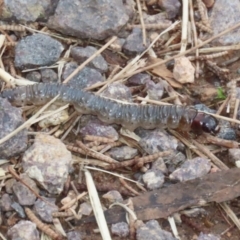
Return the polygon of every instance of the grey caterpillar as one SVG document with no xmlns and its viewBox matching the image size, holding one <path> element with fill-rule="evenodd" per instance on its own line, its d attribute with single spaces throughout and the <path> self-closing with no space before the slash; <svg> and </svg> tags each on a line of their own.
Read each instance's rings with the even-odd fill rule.
<svg viewBox="0 0 240 240">
<path fill-rule="evenodd" d="M 173 129 L 180 128 L 185 131 L 192 129 L 196 131 L 202 131 L 214 133 L 218 130 L 218 123 L 215 118 L 207 114 L 198 112 L 197 110 L 192 107 L 188 107 L 177 105 L 150 105 L 127 104 L 118 102 L 104 97 L 98 96 L 92 93 L 83 91 L 64 84 L 40 83 L 41 84 L 36 84 L 3 91 L 0 95 L 2 98 L 6 98 L 12 103 L 17 106 L 29 104 L 41 105 L 46 103 L 59 94 L 58 102 L 67 103 L 72 104 L 78 112 L 85 114 L 90 114 L 97 115 L 100 120 L 107 123 L 115 123 L 120 124 L 126 128 L 133 130 L 139 127 L 147 129 L 162 128 L 168 128 Z"/>
</svg>

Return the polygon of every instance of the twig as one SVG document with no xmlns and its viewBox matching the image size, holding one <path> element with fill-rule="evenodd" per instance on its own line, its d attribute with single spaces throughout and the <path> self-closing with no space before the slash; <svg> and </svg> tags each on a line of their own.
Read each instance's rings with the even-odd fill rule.
<svg viewBox="0 0 240 240">
<path fill-rule="evenodd" d="M 84 140 L 91 141 L 93 141 L 105 143 L 111 143 L 115 142 L 115 140 L 110 138 L 97 136 L 90 135 L 86 135 L 84 138 Z"/>
<path fill-rule="evenodd" d="M 138 11 L 139 13 L 140 21 L 142 28 L 143 44 L 145 47 L 146 45 L 146 31 L 144 22 L 143 17 L 142 11 L 141 7 L 140 0 L 136 0 L 137 4 Z"/>
<path fill-rule="evenodd" d="M 188 10 L 188 0 L 182 0 L 182 23 L 181 40 L 181 46 L 180 53 L 182 53 L 186 51 L 187 44 L 188 28 L 188 15 L 189 17 Z"/>
<path fill-rule="evenodd" d="M 127 189 L 135 195 L 137 195 L 137 196 L 141 194 L 139 193 L 128 184 L 123 178 L 119 178 L 120 183 Z"/>
</svg>

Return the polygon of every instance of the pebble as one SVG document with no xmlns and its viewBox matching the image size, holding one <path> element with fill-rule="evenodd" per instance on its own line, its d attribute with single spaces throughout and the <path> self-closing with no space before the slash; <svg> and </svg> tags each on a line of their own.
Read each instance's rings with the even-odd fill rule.
<svg viewBox="0 0 240 240">
<path fill-rule="evenodd" d="M 83 137 L 87 135 L 90 135 L 104 137 L 110 138 L 114 140 L 118 140 L 119 136 L 118 132 L 111 126 L 109 125 L 107 125 L 99 121 L 96 121 L 92 120 L 94 121 L 89 121 L 85 126 L 80 129 L 80 133 L 81 133 Z"/>
<path fill-rule="evenodd" d="M 194 81 L 195 68 L 194 68 L 192 64 L 188 58 L 183 56 L 184 57 L 181 57 L 175 58 L 175 62 L 173 72 L 173 76 L 175 79 L 176 80 L 182 84 L 189 83 L 193 83 Z"/>
<path fill-rule="evenodd" d="M 142 30 L 139 28 L 133 28 L 132 33 L 130 33 L 126 39 L 126 40 L 123 46 L 123 51 L 128 55 L 135 55 L 141 53 L 145 50 L 150 43 L 148 39 L 147 42 L 146 46 L 143 45 L 143 43 Z"/>
<path fill-rule="evenodd" d="M 41 78 L 41 74 L 37 71 L 33 71 L 26 74 L 26 79 L 30 80 L 31 81 L 39 83 L 40 82 L 42 77 Z"/>
<path fill-rule="evenodd" d="M 162 1 L 158 1 L 159 6 L 165 10 L 167 14 L 169 19 L 172 19 L 176 17 L 180 12 L 180 10 L 181 4 L 179 0 L 160 0 Z"/>
<path fill-rule="evenodd" d="M 143 85 L 147 83 L 147 82 L 151 80 L 151 78 L 149 74 L 141 73 L 137 73 L 139 74 L 136 74 L 132 76 L 128 79 L 128 83 L 132 85 Z"/>
<path fill-rule="evenodd" d="M 159 188 L 163 185 L 164 181 L 164 174 L 159 170 L 155 169 L 151 169 L 144 173 L 142 177 L 143 181 L 147 188 L 151 190 Z"/>
<path fill-rule="evenodd" d="M 52 13 L 56 6 L 56 5 L 55 1 L 47 0 L 42 1 L 34 0 L 4 0 L 3 9 L 4 14 L 1 14 L 1 18 L 0 19 L 7 19 L 16 20 L 24 22 L 34 22 L 38 20 L 44 20 L 48 18 Z"/>
<path fill-rule="evenodd" d="M 13 210 L 11 206 L 11 205 L 13 202 L 13 201 L 9 194 L 6 193 L 2 195 L 0 201 L 1 206 L 1 210 L 4 212 L 12 211 Z"/>
<path fill-rule="evenodd" d="M 138 228 L 137 229 L 137 234 L 136 236 L 137 240 L 144 240 L 148 239 L 161 240 L 178 240 L 174 237 L 173 237 L 171 233 L 161 229 L 158 222 L 155 220 L 150 220 Z"/>
<path fill-rule="evenodd" d="M 103 198 L 108 200 L 108 201 L 112 203 L 117 202 L 122 202 L 123 200 L 123 198 L 121 194 L 116 190 L 112 190 L 108 192 L 102 196 Z"/>
<path fill-rule="evenodd" d="M 128 102 L 132 102 L 132 95 L 130 89 L 128 87 L 121 83 L 112 83 L 114 84 L 109 84 L 107 88 L 101 93 L 101 96 L 118 100 L 126 101 Z"/>
<path fill-rule="evenodd" d="M 50 83 L 54 82 L 53 83 L 58 81 L 58 77 L 57 73 L 53 70 L 48 68 L 44 69 L 41 69 L 40 71 L 43 84 L 44 83 Z"/>
<path fill-rule="evenodd" d="M 219 240 L 222 238 L 219 236 L 217 236 L 213 234 L 208 234 L 200 233 L 200 234 L 197 239 L 198 240 Z"/>
<path fill-rule="evenodd" d="M 83 214 L 81 215 L 89 216 L 92 212 L 93 209 L 92 208 L 91 204 L 86 202 L 82 203 L 80 205 L 79 213 Z"/>
<path fill-rule="evenodd" d="M 36 199 L 38 200 L 34 203 L 34 209 L 35 211 L 42 221 L 49 223 L 52 223 L 53 220 L 52 215 L 53 212 L 57 212 L 58 211 L 58 207 L 55 204 L 56 199 L 54 198 L 48 198 L 44 197 L 42 198 L 48 202 L 48 203 L 45 202 L 40 199 Z M 47 204 L 50 203 L 52 204 Z"/>
<path fill-rule="evenodd" d="M 160 129 L 150 130 L 149 130 L 140 129 L 136 131 L 136 134 L 141 137 L 141 141 L 140 139 L 139 144 L 143 149 L 143 150 L 149 154 L 153 154 L 158 152 L 161 151 L 165 151 L 171 149 L 177 149 L 178 145 L 178 140 L 172 136 L 168 134 L 165 130 Z"/>
<path fill-rule="evenodd" d="M 196 158 L 189 160 L 188 160 L 182 164 L 180 168 L 174 171 L 169 177 L 170 179 L 177 180 L 182 182 L 197 178 L 202 177 L 208 173 L 210 171 L 211 167 L 211 163 L 207 159 L 199 157 L 196 157 Z"/>
<path fill-rule="evenodd" d="M 98 70 L 87 67 L 85 67 L 69 81 L 68 84 L 79 89 L 83 89 L 92 85 L 98 82 L 102 82 L 105 80 L 99 71 L 96 71 Z M 75 62 L 70 62 L 65 65 L 62 76 L 63 80 L 67 78 L 78 66 L 79 65 Z"/>
<path fill-rule="evenodd" d="M 75 230 L 73 231 L 71 231 L 67 233 L 67 240 L 82 240 L 83 239 L 82 235 L 79 231 Z"/>
<path fill-rule="evenodd" d="M 28 174 L 28 176 L 38 181 L 41 186 L 51 194 L 58 194 L 62 192 L 65 183 L 68 177 L 72 162 L 72 157 L 71 153 L 67 150 L 65 145 L 58 139 L 52 136 L 41 134 L 36 136 L 34 143 L 31 147 L 27 149 L 23 156 L 22 163 L 23 170 Z"/>
<path fill-rule="evenodd" d="M 120 29 L 128 22 L 129 18 L 127 14 L 122 0 L 114 0 L 116 1 L 108 0 L 101 1 L 99 0 L 95 1 L 75 0 L 59 0 L 57 7 L 53 16 L 49 18 L 48 27 L 52 28 L 64 34 L 74 36 L 79 38 L 88 39 L 104 40 L 106 38 L 117 34 Z"/>
<path fill-rule="evenodd" d="M 164 93 L 164 87 L 162 82 L 156 83 L 156 85 L 153 81 L 149 81 L 146 83 L 146 87 L 147 93 L 150 99 L 155 100 L 161 100 Z"/>
<path fill-rule="evenodd" d="M 21 220 L 7 231 L 7 234 L 9 238 L 9 240 L 40 240 L 40 238 L 39 233 L 36 227 L 36 224 L 31 222 L 32 221 Z"/>
<path fill-rule="evenodd" d="M 18 203 L 23 206 L 28 206 L 33 205 L 37 197 L 36 196 L 33 192 L 33 191 L 20 182 L 15 182 L 13 186 L 13 191 L 14 195 L 17 199 Z M 35 182 L 31 179 L 25 174 L 21 174 L 20 176 L 23 181 L 29 186 L 37 193 L 39 193 L 39 190 Z"/>
<path fill-rule="evenodd" d="M 89 46 L 85 47 L 79 47 L 77 46 L 72 48 L 70 53 L 72 58 L 79 64 L 83 63 L 86 60 L 97 52 L 97 50 L 95 47 Z M 93 68 L 97 70 L 101 73 L 103 73 L 107 72 L 108 68 L 108 65 L 104 58 L 103 59 L 102 55 L 98 55 L 87 65 L 88 67 Z"/>
<path fill-rule="evenodd" d="M 18 214 L 21 218 L 26 218 L 26 216 L 25 212 L 23 208 L 19 203 L 15 202 L 14 201 L 11 205 L 11 206 Z"/>
<path fill-rule="evenodd" d="M 31 68 L 50 65 L 58 61 L 62 52 L 64 49 L 63 45 L 55 39 L 43 34 L 36 34 L 29 36 L 25 37 L 18 42 L 15 49 L 15 67 L 22 68 Z"/>
<path fill-rule="evenodd" d="M 233 149 L 228 149 L 228 153 L 229 159 L 228 157 L 229 162 L 233 163 L 235 166 L 239 168 L 240 166 L 240 149 L 238 148 L 231 148 Z"/>
<path fill-rule="evenodd" d="M 226 0 L 217 0 L 213 6 L 212 9 L 209 20 L 213 33 L 212 35 L 214 36 L 223 31 L 237 24 L 240 17 L 240 4 L 238 0 L 224 1 Z M 230 32 L 213 41 L 214 44 L 214 42 L 220 45 L 230 45 L 239 44 L 240 42 L 240 30 L 239 28 L 232 31 Z M 205 38 L 209 38 L 208 33 Z"/>
<path fill-rule="evenodd" d="M 18 127 L 23 124 L 24 121 L 22 117 L 22 112 L 20 108 L 13 107 L 8 101 L 9 100 L 0 98 L 0 139 L 1 139 L 13 131 Z M 27 147 L 27 130 L 22 130 L 17 134 L 13 137 L 1 144 L 0 145 L 0 159 L 9 158 L 16 156 L 23 152 Z"/>
<path fill-rule="evenodd" d="M 172 23 L 172 21 L 171 21 L 167 19 L 166 20 L 167 16 L 166 12 L 162 12 L 157 14 L 151 15 L 149 15 L 144 12 L 143 13 L 143 19 L 145 24 L 154 24 L 161 25 L 163 26 L 162 30 L 168 28 Z"/>
<path fill-rule="evenodd" d="M 168 172 L 168 170 L 163 158 L 159 157 L 159 158 L 155 160 L 152 164 L 152 165 L 151 169 L 156 170 L 160 170 L 162 173 L 167 174 Z"/>
<path fill-rule="evenodd" d="M 8 194 L 12 194 L 12 192 L 13 194 L 12 187 L 15 183 L 16 181 L 17 183 L 16 179 L 12 178 L 10 179 L 8 179 L 5 183 L 5 189 Z"/>
<path fill-rule="evenodd" d="M 112 234 L 117 236 L 121 238 L 127 237 L 129 234 L 129 227 L 127 223 L 125 222 L 118 222 L 120 223 L 112 224 L 111 226 L 111 230 Z"/>
<path fill-rule="evenodd" d="M 127 146 L 124 146 L 120 147 L 115 147 L 113 148 L 109 151 L 108 152 L 111 157 L 116 160 L 121 161 L 128 160 L 133 158 L 138 154 L 138 150 L 134 148 Z"/>
</svg>

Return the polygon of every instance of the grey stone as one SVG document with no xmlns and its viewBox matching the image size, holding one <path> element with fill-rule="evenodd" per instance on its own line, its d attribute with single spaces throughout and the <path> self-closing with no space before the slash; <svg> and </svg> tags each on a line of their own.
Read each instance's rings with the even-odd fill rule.
<svg viewBox="0 0 240 240">
<path fill-rule="evenodd" d="M 164 177 L 163 173 L 159 170 L 155 169 L 150 169 L 152 170 L 149 170 L 142 176 L 144 184 L 148 187 L 147 188 L 151 190 L 159 188 L 163 185 L 164 181 Z"/>
<path fill-rule="evenodd" d="M 22 22 L 29 22 L 29 21 L 33 22 L 37 20 L 44 20 L 48 18 L 53 12 L 56 6 L 57 2 L 58 1 L 52 0 L 44 0 L 40 1 L 36 0 L 4 0 L 4 3 L 2 12 L 0 16 L 0 19 L 11 19 L 11 20 L 15 19 Z"/>
<path fill-rule="evenodd" d="M 18 127 L 24 122 L 22 116 L 21 117 L 22 112 L 21 109 L 11 106 L 11 105 L 8 101 L 8 100 L 0 98 L 0 139 L 1 139 L 13 131 Z M 22 130 L 14 136 L 2 144 L 0 144 L 0 159 L 3 158 L 9 158 L 15 156 L 16 156 L 24 151 L 27 147 L 27 130 Z"/>
<path fill-rule="evenodd" d="M 33 34 L 35 35 L 25 37 L 17 43 L 15 50 L 15 66 L 21 68 L 29 68 L 33 67 L 46 66 L 50 65 L 54 63 L 59 59 L 62 52 L 64 48 L 62 44 L 56 40 L 46 35 L 42 34 Z"/>
<path fill-rule="evenodd" d="M 51 194 L 58 194 L 62 192 L 63 188 L 68 176 L 71 166 L 72 161 L 72 157 L 71 153 L 67 150 L 66 146 L 58 139 L 52 136 L 41 134 L 36 136 L 35 140 L 32 146 L 27 150 L 23 156 L 22 163 L 23 170 L 27 173 L 29 177 L 37 180 L 39 184 Z"/>
<path fill-rule="evenodd" d="M 34 82 L 40 82 L 41 80 L 41 74 L 37 71 L 33 71 L 26 74 L 26 79 L 27 79 Z"/>
<path fill-rule="evenodd" d="M 84 48 L 82 47 L 77 47 L 79 46 L 71 48 L 71 55 L 75 61 L 79 63 L 80 64 L 82 63 L 97 52 L 97 49 L 91 46 L 88 46 Z M 88 67 L 93 68 L 97 70 L 102 73 L 106 72 L 108 69 L 108 65 L 104 58 L 100 55 L 98 55 L 87 65 Z"/>
<path fill-rule="evenodd" d="M 7 234 L 10 240 L 40 240 L 39 232 L 38 231 L 36 227 L 36 224 L 29 221 L 21 220 L 11 228 L 8 230 Z"/>
<path fill-rule="evenodd" d="M 58 80 L 58 76 L 56 72 L 54 70 L 50 69 L 41 69 L 40 72 L 41 72 L 42 82 L 46 83 L 57 82 Z"/>
<path fill-rule="evenodd" d="M 138 150 L 134 148 L 127 146 L 124 146 L 120 147 L 115 147 L 113 148 L 109 151 L 108 152 L 111 157 L 116 160 L 121 161 L 131 159 L 135 157 L 138 153 Z"/>
<path fill-rule="evenodd" d="M 148 239 L 155 240 L 177 240 L 177 239 L 173 237 L 171 233 L 161 229 L 158 222 L 155 220 L 151 220 L 147 222 L 143 225 L 138 228 L 137 229 L 137 240 L 144 240 Z"/>
<path fill-rule="evenodd" d="M 82 38 L 90 38 L 98 40 L 102 40 L 106 38 L 117 34 L 120 29 L 127 23 L 129 18 L 123 5 L 122 0 L 114 0 L 116 1 L 108 0 L 60 0 L 57 7 L 54 15 L 49 19 L 48 24 L 49 27 L 61 32 L 61 33 Z"/>
<path fill-rule="evenodd" d="M 35 211 L 40 218 L 45 222 L 50 223 L 52 223 L 53 220 L 52 215 L 53 212 L 57 212 L 58 211 L 58 207 L 55 204 L 55 199 L 53 198 L 46 198 L 44 197 L 43 199 L 52 204 L 48 204 L 40 199 L 39 199 L 34 203 L 34 207 Z"/>
<path fill-rule="evenodd" d="M 103 82 L 104 80 L 104 79 L 100 72 L 94 69 L 88 67 L 84 67 L 81 71 L 68 82 L 68 84 L 74 87 L 81 89 L 88 87 L 98 82 Z M 62 76 L 63 79 L 65 79 L 79 66 L 74 62 L 70 62 L 72 63 L 67 63 L 65 66 Z"/>
<path fill-rule="evenodd" d="M 135 28 L 131 31 L 133 32 L 127 37 L 125 42 L 123 46 L 123 49 L 125 53 L 129 55 L 133 55 L 141 53 L 146 49 L 149 44 L 149 40 L 147 40 L 147 44 L 145 47 L 143 44 L 142 32 L 140 28 Z"/>
<path fill-rule="evenodd" d="M 112 234 L 123 238 L 128 236 L 129 234 L 129 227 L 127 223 L 125 222 L 118 222 L 120 223 L 112 224 L 111 229 Z"/>
</svg>

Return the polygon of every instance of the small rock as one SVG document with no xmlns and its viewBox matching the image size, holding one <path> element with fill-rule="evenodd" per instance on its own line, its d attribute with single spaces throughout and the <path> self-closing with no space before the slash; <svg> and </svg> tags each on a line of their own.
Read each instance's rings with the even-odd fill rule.
<svg viewBox="0 0 240 240">
<path fill-rule="evenodd" d="M 163 82 L 160 82 L 156 84 L 152 81 L 148 81 L 146 84 L 146 88 L 149 98 L 155 100 L 161 100 L 162 97 L 164 92 L 164 87 L 162 83 Z"/>
<path fill-rule="evenodd" d="M 146 49 L 149 44 L 149 40 L 147 40 L 147 45 L 145 46 L 143 45 L 142 30 L 139 28 L 133 28 L 132 33 L 127 37 L 125 42 L 123 46 L 123 50 L 124 50 L 126 54 L 131 55 L 133 55 L 141 53 Z"/>
<path fill-rule="evenodd" d="M 128 87 L 127 88 L 124 84 L 118 83 L 112 83 L 114 84 L 109 84 L 107 88 L 101 93 L 101 96 L 105 96 L 105 97 L 114 99 L 119 100 L 127 101 L 128 102 L 132 102 L 132 97 L 131 92 Z"/>
<path fill-rule="evenodd" d="M 47 66 L 52 64 L 59 60 L 61 54 L 64 49 L 63 45 L 61 43 L 54 39 L 49 36 L 42 34 L 33 34 L 35 35 L 28 36 L 19 41 L 16 46 L 15 51 L 15 66 L 21 68 L 27 68 L 43 66 Z"/>
<path fill-rule="evenodd" d="M 37 200 L 34 205 L 34 209 L 37 214 L 41 219 L 43 221 L 48 223 L 52 223 L 53 220 L 52 215 L 53 212 L 57 212 L 58 211 L 58 207 L 55 204 L 55 200 L 57 200 L 53 198 L 49 198 L 43 197 L 43 199 L 50 203 L 51 203 L 51 205 L 45 202 L 40 199 Z"/>
<path fill-rule="evenodd" d="M 13 107 L 6 99 L 0 98 L 0 139 L 1 139 L 7 135 L 12 132 L 24 122 L 22 116 L 22 112 L 20 108 Z M 21 153 L 27 148 L 27 130 L 22 130 L 13 137 L 8 140 L 2 144 L 0 144 L 0 159 L 8 158 L 19 155 Z"/>
<path fill-rule="evenodd" d="M 84 127 L 80 129 L 80 133 L 84 136 L 88 135 L 99 136 L 110 138 L 114 140 L 118 140 L 119 136 L 117 132 L 112 126 L 108 126 L 103 123 L 102 124 L 99 120 L 98 122 L 93 121 L 89 121 Z"/>
<path fill-rule="evenodd" d="M 171 233 L 161 229 L 158 222 L 155 220 L 151 220 L 147 222 L 144 225 L 137 228 L 137 240 L 144 240 L 148 239 L 155 240 L 177 240 L 177 239 L 173 237 Z"/>
<path fill-rule="evenodd" d="M 182 164 L 182 166 L 178 169 L 173 172 L 169 177 L 171 179 L 178 180 L 182 182 L 193 179 L 197 178 L 202 177 L 208 173 L 210 171 L 211 167 L 211 163 L 206 159 L 199 157 L 197 157 L 191 160 L 188 160 Z"/>
<path fill-rule="evenodd" d="M 119 192 L 115 190 L 112 190 L 108 192 L 102 196 L 102 197 L 106 199 L 110 202 L 112 203 L 115 202 L 121 202 L 123 201 L 123 197 L 122 196 Z"/>
<path fill-rule="evenodd" d="M 121 28 L 128 22 L 129 18 L 123 5 L 123 1 L 119 0 L 111 1 L 113 0 L 97 1 L 73 0 L 59 0 L 57 7 L 53 16 L 49 18 L 48 26 L 64 34 L 86 39 L 90 39 L 103 40 L 111 36 L 116 35 Z"/>
<path fill-rule="evenodd" d="M 16 179 L 12 178 L 10 179 L 8 179 L 5 183 L 5 189 L 8 194 L 12 194 L 13 193 L 12 189 L 13 185 L 17 182 Z"/>
<path fill-rule="evenodd" d="M 178 150 L 172 150 L 170 154 L 164 157 L 163 158 L 163 159 L 167 166 L 167 169 L 169 173 L 174 172 L 177 168 L 178 170 L 179 165 L 180 165 L 184 162 L 186 161 L 186 155 L 181 152 L 176 151 Z"/>
<path fill-rule="evenodd" d="M 172 22 L 172 21 L 165 19 L 167 18 L 167 14 L 165 12 L 157 13 L 159 14 L 149 15 L 144 12 L 143 13 L 143 19 L 145 24 L 152 24 L 163 25 L 162 30 L 167 28 L 171 26 Z"/>
<path fill-rule="evenodd" d="M 29 221 L 21 220 L 11 228 L 8 230 L 7 234 L 10 239 L 11 240 L 40 240 L 39 232 L 38 231 L 36 227 L 36 224 Z"/>
<path fill-rule="evenodd" d="M 92 85 L 98 82 L 103 82 L 104 80 L 104 79 L 99 71 L 96 70 L 88 67 L 84 67 L 81 71 L 68 82 L 68 84 L 79 89 L 83 89 Z M 73 62 L 71 62 L 66 64 L 63 71 L 62 78 L 65 79 L 78 67 L 77 63 Z"/>
<path fill-rule="evenodd" d="M 176 17 L 180 12 L 179 10 L 180 10 L 181 5 L 179 1 L 180 0 L 159 0 L 158 3 L 160 7 L 164 9 L 167 13 L 169 19 L 172 19 Z"/>
<path fill-rule="evenodd" d="M 166 174 L 167 172 L 168 174 L 168 170 L 164 161 L 163 158 L 160 157 L 152 163 L 152 165 L 151 169 L 156 170 L 154 169 L 158 170 L 162 171 L 161 172 Z"/>
<path fill-rule="evenodd" d="M 222 237 L 211 234 L 208 234 L 200 233 L 199 238 L 198 236 L 197 240 L 220 240 L 221 238 Z"/>
<path fill-rule="evenodd" d="M 4 11 L 4 14 L 1 14 L 1 18 L 0 19 L 7 19 L 11 17 L 11 19 L 15 19 L 19 21 L 28 22 L 34 22 L 38 20 L 44 20 L 48 18 L 53 12 L 56 6 L 56 2 L 55 1 L 47 0 L 40 1 L 36 0 L 7 0 L 3 1 L 5 6 L 3 6 Z"/>
<path fill-rule="evenodd" d="M 144 184 L 148 187 L 147 188 L 151 190 L 159 188 L 163 185 L 164 181 L 164 175 L 160 170 L 154 169 L 150 169 L 152 170 L 149 170 L 145 173 L 144 173 L 142 177 L 143 179 Z"/>
<path fill-rule="evenodd" d="M 125 222 L 118 222 L 120 223 L 112 224 L 111 226 L 111 230 L 112 234 L 123 238 L 123 237 L 127 237 L 129 234 L 129 227 L 127 223 Z"/>
<path fill-rule="evenodd" d="M 150 130 L 144 130 L 143 129 L 136 131 L 137 132 L 135 133 L 141 137 L 141 140 L 139 142 L 140 146 L 144 149 L 143 150 L 149 154 L 153 154 L 158 152 L 161 151 L 165 151 L 171 149 L 177 149 L 178 145 L 178 140 L 172 136 L 170 135 L 165 131 L 160 129 Z"/>
<path fill-rule="evenodd" d="M 41 74 L 37 71 L 33 71 L 26 74 L 26 79 L 30 80 L 31 81 L 39 83 L 41 80 Z"/>
<path fill-rule="evenodd" d="M 138 153 L 138 150 L 134 148 L 127 146 L 123 146 L 121 147 L 115 147 L 113 148 L 109 151 L 108 152 L 113 159 L 120 161 L 131 159 L 135 157 Z"/>
<path fill-rule="evenodd" d="M 23 206 L 28 206 L 33 205 L 36 199 L 36 195 L 34 194 L 32 190 L 31 190 L 20 182 L 16 182 L 13 186 L 13 190 L 14 194 L 16 197 L 18 202 Z M 39 190 L 35 182 L 26 175 L 22 174 L 21 173 L 21 177 L 25 183 L 33 189 L 37 194 L 39 191 Z"/>
<path fill-rule="evenodd" d="M 91 46 L 84 47 L 86 48 L 76 46 L 76 47 L 71 48 L 71 55 L 75 61 L 79 63 L 80 64 L 82 63 L 97 52 L 97 49 Z M 100 55 L 97 55 L 88 65 L 89 66 L 87 67 L 94 68 L 99 71 L 99 72 L 104 73 L 108 70 L 108 65 L 104 58 Z"/>
<path fill-rule="evenodd" d="M 228 157 L 229 161 L 229 162 L 233 163 L 235 166 L 239 168 L 240 166 L 240 149 L 238 148 L 231 148 L 233 149 L 229 149 L 228 151 L 229 159 Z"/>
<path fill-rule="evenodd" d="M 83 239 L 82 235 L 79 231 L 75 230 L 73 231 L 71 231 L 67 233 L 67 240 L 82 240 Z"/>
<path fill-rule="evenodd" d="M 122 48 L 125 42 L 125 39 L 123 38 L 118 38 L 109 46 L 113 51 L 117 52 L 121 52 L 122 50 Z"/>
<path fill-rule="evenodd" d="M 237 24 L 240 17 L 240 4 L 238 0 L 227 1 L 223 0 L 217 0 L 213 6 L 209 20 L 213 33 L 212 35 L 214 36 L 223 31 Z M 240 43 L 240 29 L 238 28 L 220 37 L 213 41 L 214 42 L 219 44 L 220 45 L 232 45 Z M 208 33 L 205 38 L 209 38 Z M 218 23 L 221 22 L 221 24 Z"/>
<path fill-rule="evenodd" d="M 188 58 L 184 57 L 179 57 L 175 59 L 175 62 L 173 72 L 173 77 L 179 82 L 183 84 L 188 83 L 193 83 L 194 81 L 194 77 L 195 69 L 192 65 L 192 64 Z"/>
<path fill-rule="evenodd" d="M 63 123 L 67 120 L 69 119 L 68 109 L 63 109 L 62 111 L 55 113 L 48 117 L 38 122 L 38 125 L 42 128 L 47 128 L 51 126 L 54 126 L 59 125 Z M 57 111 L 55 110 L 59 109 L 59 105 L 58 105 L 53 104 L 49 106 L 44 112 L 45 113 L 53 111 Z"/>
<path fill-rule="evenodd" d="M 9 196 L 11 195 L 4 193 L 6 194 L 3 194 L 0 200 L 1 202 L 1 209 L 3 212 L 12 211 L 12 207 L 11 206 L 12 202 L 13 202 L 11 197 Z"/>
<path fill-rule="evenodd" d="M 11 205 L 11 206 L 18 214 L 21 218 L 26 218 L 26 216 L 25 212 L 23 208 L 19 203 L 15 202 L 14 201 Z"/>
<path fill-rule="evenodd" d="M 56 82 L 58 81 L 58 77 L 57 73 L 53 70 L 48 68 L 44 69 L 42 69 L 40 70 L 41 74 L 42 82 L 47 83 Z"/>
<path fill-rule="evenodd" d="M 80 204 L 80 208 L 79 213 L 83 214 L 81 215 L 89 216 L 92 212 L 92 208 L 91 204 L 90 204 L 86 202 Z"/>
<path fill-rule="evenodd" d="M 149 80 L 150 82 L 151 78 L 149 74 L 141 73 L 139 73 L 134 75 L 128 79 L 128 83 L 130 83 L 132 85 L 141 85 L 146 84 Z"/>
<path fill-rule="evenodd" d="M 65 181 L 66 182 L 70 168 L 71 168 L 72 158 L 71 154 L 66 148 L 66 147 L 60 140 L 48 135 L 42 134 L 36 135 L 36 137 L 33 145 L 27 150 L 23 156 L 22 163 L 23 170 L 32 178 L 37 180 L 39 184 L 51 194 L 59 194 L 63 189 Z"/>
</svg>

